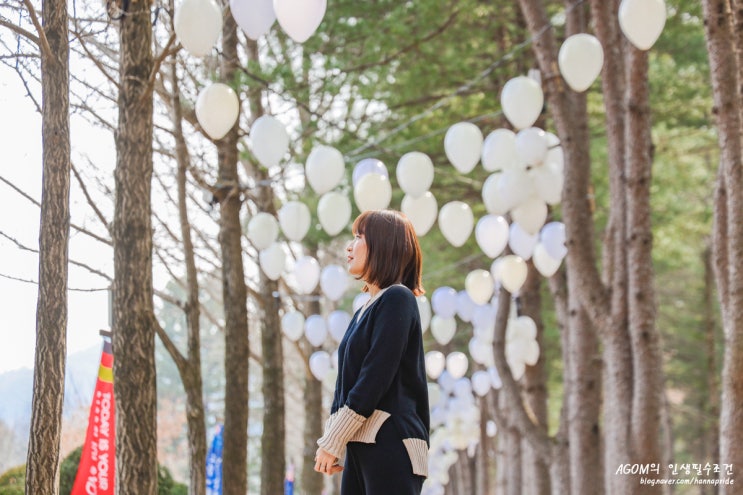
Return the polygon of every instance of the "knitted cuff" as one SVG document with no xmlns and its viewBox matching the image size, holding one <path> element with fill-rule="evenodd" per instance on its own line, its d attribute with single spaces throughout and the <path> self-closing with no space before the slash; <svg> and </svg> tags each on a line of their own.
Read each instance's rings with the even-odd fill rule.
<svg viewBox="0 0 743 495">
<path fill-rule="evenodd" d="M 347 406 L 344 406 L 331 416 L 326 425 L 324 435 L 317 442 L 318 446 L 329 453 L 340 459 L 343 455 L 347 443 L 367 419 L 363 416 L 358 414 Z"/>
</svg>

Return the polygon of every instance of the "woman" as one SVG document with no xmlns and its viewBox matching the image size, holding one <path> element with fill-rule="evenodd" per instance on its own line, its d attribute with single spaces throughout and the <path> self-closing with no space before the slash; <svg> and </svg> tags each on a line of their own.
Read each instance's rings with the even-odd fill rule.
<svg viewBox="0 0 743 495">
<path fill-rule="evenodd" d="M 421 282 L 422 256 L 413 225 L 403 214 L 392 210 L 365 211 L 355 221 L 352 229 L 354 238 L 347 248 L 348 272 L 366 283 L 363 290 L 371 295 L 367 303 L 355 313 L 338 349 L 338 374 L 330 418 L 326 422 L 324 435 L 318 440 L 315 470 L 330 475 L 343 471 L 341 495 L 419 495 L 427 472 L 429 429 L 429 408 L 420 317 L 415 296 L 423 293 Z M 345 462 L 342 467 L 339 461 L 345 457 Z"/>
</svg>

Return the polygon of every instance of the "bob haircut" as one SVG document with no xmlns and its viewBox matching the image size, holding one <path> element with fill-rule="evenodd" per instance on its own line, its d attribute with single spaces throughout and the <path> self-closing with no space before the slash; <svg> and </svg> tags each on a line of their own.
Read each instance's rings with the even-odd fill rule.
<svg viewBox="0 0 743 495">
<path fill-rule="evenodd" d="M 364 234 L 367 250 L 367 259 L 362 273 L 358 278 L 381 289 L 401 282 L 417 296 L 425 292 L 421 283 L 422 269 L 422 254 L 414 228 L 410 221 L 403 213 L 393 210 L 369 210 L 360 214 L 353 223 L 352 230 L 354 234 Z M 364 292 L 369 289 L 365 285 Z"/>
</svg>

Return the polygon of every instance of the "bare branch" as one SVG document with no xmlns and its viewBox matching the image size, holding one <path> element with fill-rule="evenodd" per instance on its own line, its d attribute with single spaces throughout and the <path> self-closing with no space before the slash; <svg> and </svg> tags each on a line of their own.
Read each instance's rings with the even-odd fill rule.
<svg viewBox="0 0 743 495">
<path fill-rule="evenodd" d="M 71 168 L 86 199 L 89 205 L 94 211 L 101 222 L 108 232 L 111 234 L 109 222 L 106 219 L 103 214 L 92 199 L 87 190 L 87 188 L 82 178 L 78 172 L 76 167 L 72 163 Z"/>
<path fill-rule="evenodd" d="M 40 43 L 39 37 L 15 24 L 7 20 L 3 17 L 0 17 L 0 26 L 6 27 L 17 34 L 22 36 L 26 38 L 30 41 L 38 46 Z"/>
<path fill-rule="evenodd" d="M 36 41 L 40 48 L 47 58 L 51 59 L 54 56 L 43 28 L 39 20 L 35 9 L 29 0 L 23 0 L 23 1 L 27 8 L 32 22 L 37 30 L 39 36 Z"/>
</svg>

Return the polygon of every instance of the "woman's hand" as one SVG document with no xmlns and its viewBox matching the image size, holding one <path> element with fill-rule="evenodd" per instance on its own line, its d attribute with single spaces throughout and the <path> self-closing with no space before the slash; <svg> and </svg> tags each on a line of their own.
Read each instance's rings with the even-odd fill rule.
<svg viewBox="0 0 743 495">
<path fill-rule="evenodd" d="M 337 464 L 338 458 L 329 453 L 322 448 L 318 448 L 315 457 L 315 462 L 314 471 L 330 475 L 343 471 L 343 467 Z"/>
</svg>

